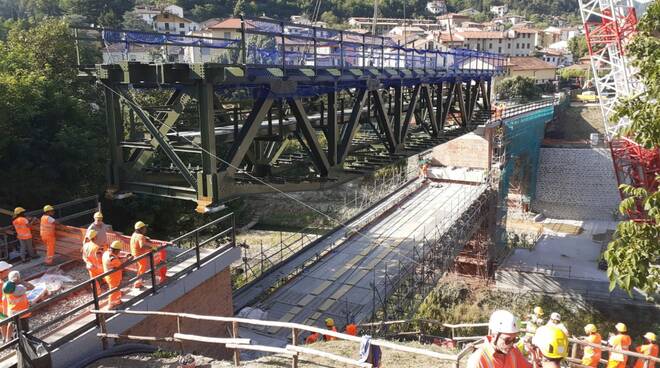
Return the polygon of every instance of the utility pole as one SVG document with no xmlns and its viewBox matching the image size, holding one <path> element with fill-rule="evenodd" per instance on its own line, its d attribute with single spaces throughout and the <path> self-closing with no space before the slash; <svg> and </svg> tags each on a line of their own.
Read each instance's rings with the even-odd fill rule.
<svg viewBox="0 0 660 368">
<path fill-rule="evenodd" d="M 374 9 L 372 27 L 372 33 L 375 37 L 376 36 L 376 32 L 378 13 L 378 0 L 374 0 Z"/>
</svg>

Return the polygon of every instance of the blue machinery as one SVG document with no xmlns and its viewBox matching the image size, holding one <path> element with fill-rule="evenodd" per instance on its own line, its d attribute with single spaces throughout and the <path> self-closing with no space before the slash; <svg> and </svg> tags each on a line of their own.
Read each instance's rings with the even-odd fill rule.
<svg viewBox="0 0 660 368">
<path fill-rule="evenodd" d="M 504 57 L 495 54 L 462 49 L 440 50 L 410 48 L 383 37 L 271 21 L 237 20 L 236 29 L 223 29 L 219 37 L 211 31 L 202 31 L 199 36 L 189 36 L 113 30 L 76 29 L 76 42 L 93 41 L 102 45 L 104 62 L 80 65 L 80 75 L 93 78 L 104 90 L 111 155 L 108 177 L 111 193 L 132 192 L 196 200 L 199 212 L 232 196 L 275 190 L 294 191 L 321 189 L 392 163 L 464 133 L 490 118 L 491 78 L 503 73 Z"/>
</svg>

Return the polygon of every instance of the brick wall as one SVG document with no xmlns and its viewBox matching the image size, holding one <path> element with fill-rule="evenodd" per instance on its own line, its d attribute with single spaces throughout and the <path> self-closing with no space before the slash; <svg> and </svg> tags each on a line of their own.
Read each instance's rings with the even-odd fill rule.
<svg viewBox="0 0 660 368">
<path fill-rule="evenodd" d="M 185 313 L 220 316 L 233 316 L 231 277 L 228 267 L 207 280 L 178 299 L 166 306 L 162 311 L 169 312 Z M 126 334 L 146 336 L 171 337 L 177 330 L 177 321 L 175 317 L 153 316 L 146 319 L 123 333 Z M 215 337 L 228 337 L 231 326 L 223 323 L 185 319 L 181 319 L 181 333 Z M 223 359 L 229 358 L 230 354 L 222 345 L 192 342 L 176 343 L 163 343 L 156 344 L 164 349 L 169 350 L 199 353 L 208 356 Z"/>
<path fill-rule="evenodd" d="M 613 213 L 618 206 L 620 199 L 609 150 L 604 148 L 586 149 L 541 148 L 535 200 L 532 205 L 533 210 L 542 213 L 547 217 L 582 220 L 583 219 L 593 219 L 612 220 Z"/>
</svg>

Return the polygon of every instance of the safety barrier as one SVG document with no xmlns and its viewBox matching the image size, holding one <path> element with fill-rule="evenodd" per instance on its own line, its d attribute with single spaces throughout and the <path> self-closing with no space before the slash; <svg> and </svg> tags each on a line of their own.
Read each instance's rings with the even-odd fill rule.
<svg viewBox="0 0 660 368">
<path fill-rule="evenodd" d="M 99 318 L 78 324 L 71 324 L 89 315 L 89 309 L 101 309 L 102 299 L 141 278 L 150 279 L 151 286 L 123 303 L 131 303 L 157 293 L 159 289 L 168 283 L 199 268 L 207 261 L 235 246 L 234 214 L 225 215 L 148 252 L 135 258 L 130 258 L 118 269 L 125 270 L 143 260 L 148 259 L 149 267 L 145 273 L 122 281 L 118 287 L 103 292 L 97 288 L 103 283 L 103 278 L 117 271 L 112 270 L 77 285 L 32 306 L 26 310 L 0 321 L 0 329 L 4 329 L 9 324 L 13 324 L 16 328 L 17 335 L 24 332 L 43 338 L 47 337 L 50 332 L 57 329 L 58 333 L 56 340 L 47 342 L 50 347 L 55 348 L 93 327 L 99 327 L 101 322 Z M 84 294 L 91 289 L 91 296 L 84 301 L 77 302 L 75 306 L 63 313 L 37 326 L 31 326 L 30 331 L 21 331 L 20 319 L 31 314 L 33 320 L 39 312 L 50 307 L 61 307 L 67 299 Z M 161 267 L 177 270 L 158 283 L 156 278 Z M 18 343 L 18 338 L 13 338 L 0 346 L 1 353 Z M 173 256 L 163 260 L 159 259 L 162 250 L 171 251 Z"/>
<path fill-rule="evenodd" d="M 166 62 L 185 62 L 190 63 L 211 62 L 246 66 L 301 67 L 322 68 L 374 68 L 444 70 L 450 72 L 500 74 L 504 72 L 505 58 L 500 54 L 464 49 L 437 50 L 433 49 L 410 48 L 395 42 L 390 38 L 264 19 L 240 19 L 240 27 L 229 33 L 229 37 L 207 37 L 208 31 L 200 31 L 198 35 L 183 35 L 148 32 L 78 27 L 74 29 L 76 41 L 101 41 L 106 53 L 104 63 L 113 63 L 119 61 Z M 90 37 L 89 31 L 99 33 Z"/>
</svg>

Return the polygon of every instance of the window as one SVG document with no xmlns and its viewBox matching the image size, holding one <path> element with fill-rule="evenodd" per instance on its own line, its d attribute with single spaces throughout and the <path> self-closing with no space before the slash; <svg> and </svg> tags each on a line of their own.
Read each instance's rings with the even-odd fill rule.
<svg viewBox="0 0 660 368">
<path fill-rule="evenodd" d="M 165 13 L 163 14 L 164 18 L 167 18 L 165 19 L 169 18 L 169 14 L 168 13 Z"/>
<path fill-rule="evenodd" d="M 492 49 L 493 48 L 492 43 L 489 43 L 489 47 L 487 48 Z"/>
<path fill-rule="evenodd" d="M 227 39 L 230 39 L 231 37 L 231 32 L 224 32 L 224 33 L 223 37 Z"/>
<path fill-rule="evenodd" d="M 516 49 L 519 48 L 519 43 L 516 43 Z"/>
<path fill-rule="evenodd" d="M 498 39 L 498 43 L 501 44 L 502 43 L 502 39 Z"/>
<path fill-rule="evenodd" d="M 180 33 L 179 31 L 180 35 L 185 35 L 185 31 L 180 31 Z"/>
<path fill-rule="evenodd" d="M 507 49 L 510 49 L 511 47 L 511 43 L 507 43 Z"/>
<path fill-rule="evenodd" d="M 527 43 L 527 48 L 530 49 L 531 47 L 530 43 Z"/>
<path fill-rule="evenodd" d="M 498 53 L 501 53 L 502 51 L 502 47 L 500 47 L 502 46 L 498 47 Z"/>
<path fill-rule="evenodd" d="M 164 26 L 165 26 L 165 30 L 169 30 L 170 28 L 169 27 L 169 23 L 165 23 Z"/>
<path fill-rule="evenodd" d="M 185 26 L 185 24 L 183 23 L 179 23 L 179 28 L 184 28 Z"/>
</svg>

